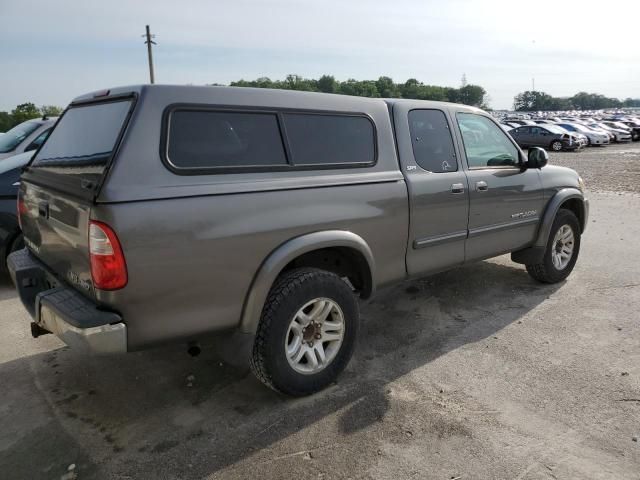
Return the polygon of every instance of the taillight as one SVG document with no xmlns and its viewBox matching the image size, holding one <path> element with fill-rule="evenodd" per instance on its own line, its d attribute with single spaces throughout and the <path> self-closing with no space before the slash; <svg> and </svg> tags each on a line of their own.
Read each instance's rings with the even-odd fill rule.
<svg viewBox="0 0 640 480">
<path fill-rule="evenodd" d="M 17 211 L 18 223 L 21 230 L 22 230 L 22 221 L 21 219 L 22 215 L 23 215 L 27 213 L 27 209 L 25 204 L 24 199 L 20 194 L 18 194 L 17 201 Z"/>
<path fill-rule="evenodd" d="M 127 284 L 128 278 L 125 259 L 118 239 L 114 231 L 107 225 L 101 222 L 91 221 L 89 229 L 89 248 L 92 278 L 95 288 L 103 290 L 114 290 L 122 288 Z"/>
</svg>

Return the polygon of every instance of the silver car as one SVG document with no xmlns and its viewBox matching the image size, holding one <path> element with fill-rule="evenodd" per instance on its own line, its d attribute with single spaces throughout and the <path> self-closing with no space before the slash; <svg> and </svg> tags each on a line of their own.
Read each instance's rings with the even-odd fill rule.
<svg viewBox="0 0 640 480">
<path fill-rule="evenodd" d="M 0 160 L 15 155 L 28 151 L 36 150 L 40 146 L 59 117 L 46 117 L 44 118 L 30 120 L 23 122 L 9 130 L 0 136 Z"/>
</svg>

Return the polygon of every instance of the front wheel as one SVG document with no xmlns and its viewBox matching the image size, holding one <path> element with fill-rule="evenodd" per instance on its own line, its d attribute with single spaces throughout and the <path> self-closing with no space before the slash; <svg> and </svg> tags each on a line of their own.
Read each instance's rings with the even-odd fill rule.
<svg viewBox="0 0 640 480">
<path fill-rule="evenodd" d="M 567 278 L 573 269 L 577 260 L 580 248 L 580 227 L 578 219 L 574 213 L 566 209 L 560 209 L 557 214 L 551 229 L 545 252 L 541 263 L 537 264 L 527 264 L 526 267 L 528 273 L 535 279 L 544 283 L 557 283 Z"/>
<path fill-rule="evenodd" d="M 265 303 L 254 343 L 250 365 L 257 378 L 270 388 L 289 395 L 300 396 L 317 392 L 332 383 L 344 369 L 351 358 L 355 345 L 359 321 L 358 303 L 349 285 L 334 273 L 312 268 L 301 268 L 284 273 L 274 284 Z"/>
<path fill-rule="evenodd" d="M 554 151 L 561 151 L 563 147 L 563 145 L 561 141 L 553 141 L 551 144 L 551 149 Z"/>
</svg>

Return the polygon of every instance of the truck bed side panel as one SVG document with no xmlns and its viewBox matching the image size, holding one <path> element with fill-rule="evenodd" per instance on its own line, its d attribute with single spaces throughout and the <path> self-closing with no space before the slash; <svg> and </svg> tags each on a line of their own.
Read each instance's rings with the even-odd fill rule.
<svg viewBox="0 0 640 480">
<path fill-rule="evenodd" d="M 406 227 L 408 218 L 405 183 L 401 180 L 371 184 L 223 195 L 215 195 L 95 206 L 91 216 L 108 223 L 117 231 L 127 260 L 129 283 L 124 290 L 113 292 L 98 292 L 99 300 L 119 311 L 127 323 L 130 350 L 149 344 L 181 337 L 192 337 L 210 331 L 236 327 L 240 321 L 243 304 L 253 278 L 264 259 L 281 244 L 297 236 L 321 230 L 344 229 L 360 235 L 369 245 L 376 261 L 377 283 L 381 284 L 403 278 L 405 274 Z"/>
</svg>

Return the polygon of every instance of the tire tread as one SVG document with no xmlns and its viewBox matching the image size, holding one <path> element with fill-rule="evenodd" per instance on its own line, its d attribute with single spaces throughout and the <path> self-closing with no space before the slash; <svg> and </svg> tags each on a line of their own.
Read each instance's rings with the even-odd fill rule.
<svg viewBox="0 0 640 480">
<path fill-rule="evenodd" d="M 267 334 L 277 319 L 278 312 L 285 299 L 299 289 L 306 283 L 311 281 L 316 282 L 342 280 L 333 273 L 315 268 L 299 268 L 284 273 L 276 280 L 267 297 L 256 333 L 253 347 L 249 363 L 251 371 L 264 385 L 276 392 L 297 395 L 303 395 L 310 392 L 287 390 L 278 387 L 274 382 L 273 378 L 268 369 L 266 359 L 269 352 Z"/>
<path fill-rule="evenodd" d="M 565 279 L 572 271 L 579 254 L 580 240 L 580 236 L 579 221 L 573 212 L 565 208 L 560 208 L 554 221 L 547 244 L 542 262 L 535 264 L 527 264 L 526 269 L 529 275 L 536 280 L 543 283 L 556 283 Z M 568 221 L 573 222 L 574 230 L 576 248 L 572 262 L 562 271 L 550 271 L 548 259 L 549 251 L 553 237 L 556 231 L 559 227 L 558 223 L 562 223 L 563 216 Z"/>
</svg>

